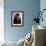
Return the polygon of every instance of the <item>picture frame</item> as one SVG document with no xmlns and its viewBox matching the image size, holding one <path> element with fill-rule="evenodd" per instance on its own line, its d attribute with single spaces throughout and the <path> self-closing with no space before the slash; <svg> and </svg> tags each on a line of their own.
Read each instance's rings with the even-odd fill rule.
<svg viewBox="0 0 46 46">
<path fill-rule="evenodd" d="M 24 25 L 24 11 L 11 11 L 11 26 L 17 27 L 20 26 L 20 27 Z"/>
</svg>

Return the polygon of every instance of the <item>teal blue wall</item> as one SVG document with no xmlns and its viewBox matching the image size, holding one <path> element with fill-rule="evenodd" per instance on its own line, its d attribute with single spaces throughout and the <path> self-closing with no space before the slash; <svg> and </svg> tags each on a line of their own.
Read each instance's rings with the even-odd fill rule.
<svg viewBox="0 0 46 46">
<path fill-rule="evenodd" d="M 4 0 L 4 36 L 5 40 L 10 41 L 17 41 L 21 38 L 25 36 L 30 30 L 31 32 L 32 25 L 36 24 L 33 22 L 34 17 L 36 17 L 36 16 L 35 12 L 39 11 L 40 7 L 40 0 Z M 11 27 L 11 11 L 18 11 L 16 10 L 20 11 L 24 11 L 24 26 L 22 27 Z"/>
</svg>

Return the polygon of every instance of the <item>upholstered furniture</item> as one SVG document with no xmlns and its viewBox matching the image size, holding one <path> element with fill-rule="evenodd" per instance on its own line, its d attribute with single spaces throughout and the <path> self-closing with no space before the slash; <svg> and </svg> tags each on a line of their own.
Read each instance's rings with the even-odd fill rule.
<svg viewBox="0 0 46 46">
<path fill-rule="evenodd" d="M 44 26 L 35 25 L 33 26 L 32 27 L 32 33 L 34 36 L 34 41 L 31 46 L 44 46 L 46 43 L 46 28 L 42 27 Z"/>
<path fill-rule="evenodd" d="M 33 36 L 30 31 L 29 33 L 28 31 L 28 33 L 25 37 L 21 39 L 17 42 L 17 46 L 31 46 L 32 43 L 34 39 L 33 40 Z"/>
<path fill-rule="evenodd" d="M 0 46 L 17 46 L 17 43 L 14 41 L 1 41 L 0 44 Z"/>
</svg>

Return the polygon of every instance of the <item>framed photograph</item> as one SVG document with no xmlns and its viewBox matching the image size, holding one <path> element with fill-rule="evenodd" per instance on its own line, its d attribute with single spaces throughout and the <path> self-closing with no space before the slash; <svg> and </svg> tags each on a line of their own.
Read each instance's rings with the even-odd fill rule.
<svg viewBox="0 0 46 46">
<path fill-rule="evenodd" d="M 16 26 L 14 27 L 19 26 L 23 26 L 24 24 L 24 11 L 11 11 L 11 26 Z"/>
</svg>

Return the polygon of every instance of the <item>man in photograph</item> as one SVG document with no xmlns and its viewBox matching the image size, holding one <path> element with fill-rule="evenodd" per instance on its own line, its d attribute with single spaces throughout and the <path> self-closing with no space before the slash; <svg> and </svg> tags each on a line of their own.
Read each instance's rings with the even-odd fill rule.
<svg viewBox="0 0 46 46">
<path fill-rule="evenodd" d="M 16 13 L 14 17 L 13 23 L 16 24 L 21 24 L 21 18 L 19 13 Z"/>
</svg>

